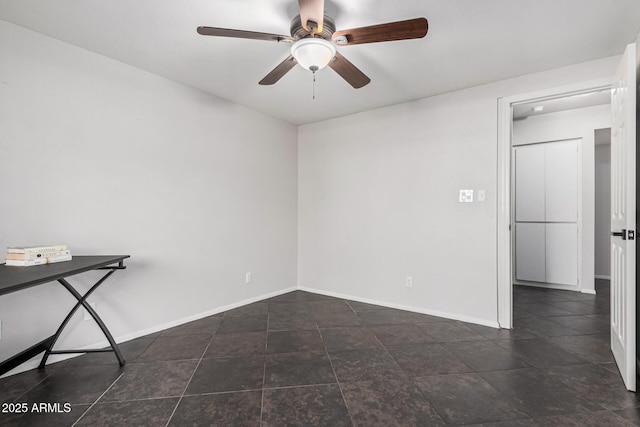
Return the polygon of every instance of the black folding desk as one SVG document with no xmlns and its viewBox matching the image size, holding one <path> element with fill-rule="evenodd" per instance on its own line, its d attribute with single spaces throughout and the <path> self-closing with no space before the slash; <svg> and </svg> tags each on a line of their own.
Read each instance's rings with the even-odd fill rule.
<svg viewBox="0 0 640 427">
<path fill-rule="evenodd" d="M 39 354 L 45 351 L 39 367 L 43 369 L 50 354 L 67 354 L 97 352 L 114 352 L 120 366 L 124 366 L 125 361 L 113 337 L 102 320 L 85 299 L 94 291 L 112 274 L 117 270 L 125 269 L 124 260 L 130 255 L 110 255 L 108 256 L 75 256 L 69 261 L 30 267 L 17 267 L 0 264 L 0 296 L 53 281 L 57 281 L 74 296 L 77 302 L 65 318 L 53 335 L 12 357 L 0 363 L 0 376 Z M 84 307 L 96 322 L 109 342 L 111 348 L 99 349 L 65 350 L 52 350 L 55 343 L 73 315 L 80 306 Z M 84 294 L 80 294 L 65 278 L 92 270 L 107 270 L 106 274 L 99 280 Z"/>
</svg>

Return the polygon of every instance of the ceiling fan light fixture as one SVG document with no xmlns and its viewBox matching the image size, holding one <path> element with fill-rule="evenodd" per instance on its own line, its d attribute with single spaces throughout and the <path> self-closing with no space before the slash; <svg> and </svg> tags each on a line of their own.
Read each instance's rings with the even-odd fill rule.
<svg viewBox="0 0 640 427">
<path fill-rule="evenodd" d="M 336 49 L 333 43 L 321 38 L 305 38 L 295 42 L 291 48 L 291 53 L 298 63 L 304 68 L 314 72 L 325 67 L 336 56 Z"/>
</svg>

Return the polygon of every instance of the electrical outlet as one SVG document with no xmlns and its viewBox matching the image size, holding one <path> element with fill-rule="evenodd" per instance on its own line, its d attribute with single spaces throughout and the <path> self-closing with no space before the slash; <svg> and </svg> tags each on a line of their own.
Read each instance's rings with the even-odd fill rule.
<svg viewBox="0 0 640 427">
<path fill-rule="evenodd" d="M 246 272 L 245 277 L 245 283 L 248 284 L 252 283 L 252 273 L 250 272 Z"/>
<path fill-rule="evenodd" d="M 92 318 L 91 314 L 85 308 L 84 311 L 84 320 L 91 320 Z M 94 302 L 89 302 L 89 305 L 95 312 L 96 308 L 96 303 Z"/>
<path fill-rule="evenodd" d="M 405 286 L 408 288 L 412 288 L 413 286 L 413 280 L 412 276 L 408 276 L 406 277 Z"/>
</svg>

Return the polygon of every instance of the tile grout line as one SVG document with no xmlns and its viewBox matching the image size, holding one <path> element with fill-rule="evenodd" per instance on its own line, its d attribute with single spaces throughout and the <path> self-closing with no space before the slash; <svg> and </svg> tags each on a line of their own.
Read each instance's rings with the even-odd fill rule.
<svg viewBox="0 0 640 427">
<path fill-rule="evenodd" d="M 52 373 L 39 381 L 23 393 L 18 396 L 14 399 L 13 398 L 12 402 L 16 402 L 19 399 L 28 394 L 28 393 L 56 373 L 54 372 Z"/>
<path fill-rule="evenodd" d="M 107 394 L 120 379 L 121 378 L 125 375 L 126 371 L 126 368 L 111 384 L 83 413 L 72 425 L 71 427 L 72 427 L 76 426 L 79 421 L 96 405 L 99 400 Z"/>
<path fill-rule="evenodd" d="M 348 402 L 346 400 L 339 380 L 338 379 L 334 366 L 332 362 L 324 341 L 324 339 L 320 329 L 316 321 L 317 330 L 321 338 L 326 355 L 328 359 L 336 380 L 336 384 L 337 384 L 346 409 L 350 419 L 352 426 L 356 426 L 357 425 L 353 419 L 352 412 L 349 408 Z"/>
<path fill-rule="evenodd" d="M 213 333 L 210 341 L 205 348 L 201 356 L 196 365 L 194 370 L 186 384 L 184 389 L 175 406 L 164 427 L 168 427 L 177 409 L 186 393 L 186 391 L 199 367 L 207 351 L 210 346 L 217 331 Z M 224 313 L 223 315 L 222 317 L 224 317 Z"/>
</svg>

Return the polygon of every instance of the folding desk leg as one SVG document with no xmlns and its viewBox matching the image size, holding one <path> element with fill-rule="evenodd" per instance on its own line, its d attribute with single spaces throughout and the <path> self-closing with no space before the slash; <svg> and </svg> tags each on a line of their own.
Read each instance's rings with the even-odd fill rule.
<svg viewBox="0 0 640 427">
<path fill-rule="evenodd" d="M 116 270 L 112 269 L 106 274 L 83 295 L 82 295 L 70 284 L 63 278 L 58 280 L 78 301 L 68 314 L 52 338 L 51 344 L 45 353 L 40 363 L 39 368 L 44 368 L 47 360 L 52 351 L 54 345 L 62 332 L 79 307 L 83 306 L 96 322 L 107 339 L 118 360 L 120 366 L 124 366 L 125 360 L 120 351 L 113 337 L 102 320 L 92 307 L 86 302 L 86 298 Z"/>
</svg>

